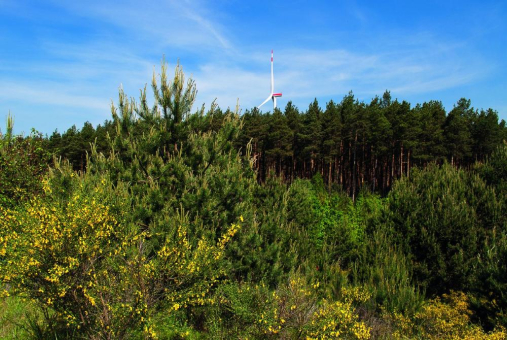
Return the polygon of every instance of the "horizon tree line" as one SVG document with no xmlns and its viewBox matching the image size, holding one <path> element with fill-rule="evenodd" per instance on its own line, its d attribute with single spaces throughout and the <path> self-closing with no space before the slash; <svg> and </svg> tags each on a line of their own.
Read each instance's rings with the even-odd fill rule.
<svg viewBox="0 0 507 340">
<path fill-rule="evenodd" d="M 362 187 L 385 195 L 392 186 L 394 180 L 404 175 L 409 176 L 412 167 L 425 167 L 431 163 L 441 164 L 446 161 L 457 167 L 469 167 L 476 162 L 483 162 L 493 150 L 507 138 L 507 130 L 505 120 L 499 120 L 498 113 L 492 109 L 474 109 L 469 99 L 461 98 L 448 114 L 441 102 L 434 100 L 413 106 L 407 101 L 393 100 L 388 90 L 381 97 L 377 96 L 368 103 L 359 101 L 351 92 L 339 102 L 331 100 L 322 108 L 316 98 L 306 110 L 299 110 L 290 100 L 282 111 L 278 108 L 271 112 L 263 113 L 256 108 L 246 110 L 242 116 L 244 125 L 234 145 L 239 149 L 246 149 L 248 143 L 252 144 L 252 154 L 258 181 L 263 182 L 270 176 L 282 177 L 288 183 L 297 178 L 310 178 L 319 173 L 329 187 L 335 186 L 343 190 L 354 198 Z M 98 152 L 108 152 L 107 136 L 113 136 L 116 132 L 113 122 L 107 120 L 95 128 L 87 121 L 80 130 L 74 125 L 62 134 L 57 131 L 47 138 L 48 150 L 57 156 L 68 159 L 76 170 L 84 170 L 86 166 L 86 153 L 90 151 L 90 144 L 95 142 Z M 214 118 L 207 128 L 213 130 L 219 127 L 228 110 L 215 108 Z"/>
</svg>

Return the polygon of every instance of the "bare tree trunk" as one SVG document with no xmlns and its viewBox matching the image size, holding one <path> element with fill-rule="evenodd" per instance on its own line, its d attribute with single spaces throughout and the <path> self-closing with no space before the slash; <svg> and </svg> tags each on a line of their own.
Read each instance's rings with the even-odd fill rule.
<svg viewBox="0 0 507 340">
<path fill-rule="evenodd" d="M 340 160 L 338 168 L 339 172 L 339 180 L 340 186 L 343 186 L 343 160 L 344 162 L 343 151 L 344 147 L 343 144 L 343 140 L 341 140 L 340 143 Z"/>
<path fill-rule="evenodd" d="M 403 143 L 401 143 L 400 150 L 400 177 L 403 176 Z"/>
<path fill-rule="evenodd" d="M 332 161 L 329 162 L 328 177 L 328 183 L 329 189 L 331 188 L 332 178 Z"/>
<path fill-rule="evenodd" d="M 392 155 L 391 170 L 391 175 L 390 182 L 391 184 L 394 178 L 395 172 L 395 153 L 394 155 L 395 149 L 395 144 L 393 141 Z"/>
<path fill-rule="evenodd" d="M 410 162 L 411 156 L 411 152 L 409 149 L 407 157 L 407 177 L 411 176 L 410 175 Z"/>
<path fill-rule="evenodd" d="M 374 162 L 373 177 L 373 190 L 371 191 L 375 191 L 377 179 L 377 175 L 376 174 L 378 166 L 378 159 L 376 156 Z"/>
</svg>

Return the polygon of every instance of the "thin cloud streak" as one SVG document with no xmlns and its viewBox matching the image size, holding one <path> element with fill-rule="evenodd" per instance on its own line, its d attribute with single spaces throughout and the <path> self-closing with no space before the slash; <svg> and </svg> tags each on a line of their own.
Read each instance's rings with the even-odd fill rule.
<svg viewBox="0 0 507 340">
<path fill-rule="evenodd" d="M 492 71 L 492 67 L 485 65 L 482 61 L 464 58 L 459 62 L 447 60 L 445 54 L 435 54 L 421 58 L 422 50 L 413 49 L 397 53 L 361 54 L 343 50 L 280 50 L 275 57 L 275 89 L 284 93 L 280 103 L 286 103 L 289 99 L 299 103 L 308 103 L 315 97 L 326 97 L 335 96 L 340 98 L 351 90 L 363 96 L 381 95 L 386 88 L 400 95 L 430 93 L 468 84 L 482 77 Z M 194 74 L 199 91 L 199 100 L 217 98 L 219 104 L 225 103 L 225 106 L 234 106 L 236 97 L 240 99 L 241 106 L 249 108 L 258 105 L 269 92 L 269 61 L 265 57 L 262 63 L 256 54 L 251 60 L 253 69 L 262 71 L 252 71 L 239 67 L 210 63 L 200 69 Z"/>
<path fill-rule="evenodd" d="M 72 93 L 68 91 L 63 87 L 58 85 L 46 84 L 36 88 L 30 85 L 13 83 L 9 83 L 0 85 L 0 99 L 7 102 L 8 101 L 18 100 L 30 104 L 49 104 L 55 106 L 75 107 L 91 109 L 92 110 L 107 110 L 109 106 L 108 102 L 97 96 L 84 95 Z"/>
<path fill-rule="evenodd" d="M 92 1 L 84 3 L 71 3 L 64 1 L 57 2 L 62 6 L 81 16 L 119 28 L 128 34 L 130 40 L 135 37 L 137 46 L 148 45 L 154 46 L 158 49 L 166 47 L 174 47 L 188 49 L 198 46 L 202 49 L 211 50 L 217 49 L 217 44 L 220 49 L 231 49 L 232 45 L 222 32 L 221 26 L 205 18 L 199 12 L 205 12 L 205 5 L 201 3 L 198 7 L 194 2 L 170 1 L 161 2 L 153 1 L 140 2 L 136 1 L 124 1 L 120 4 L 116 1 Z"/>
<path fill-rule="evenodd" d="M 199 7 L 203 8 L 205 6 L 195 6 L 191 1 L 185 0 L 187 1 L 172 1 L 179 9 L 183 11 L 185 16 L 193 21 L 203 28 L 206 31 L 210 32 L 213 37 L 217 40 L 224 49 L 229 50 L 232 48 L 231 44 L 218 29 L 216 24 L 211 21 L 206 19 L 197 12 Z M 186 6 L 182 5 L 186 3 Z"/>
</svg>

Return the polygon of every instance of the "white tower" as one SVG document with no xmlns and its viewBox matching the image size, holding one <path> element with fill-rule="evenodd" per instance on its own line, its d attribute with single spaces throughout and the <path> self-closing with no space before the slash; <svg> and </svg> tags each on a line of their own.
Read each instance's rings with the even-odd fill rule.
<svg viewBox="0 0 507 340">
<path fill-rule="evenodd" d="M 271 99 L 273 102 L 273 111 L 276 107 L 276 98 L 278 97 L 282 97 L 282 93 L 274 93 L 274 82 L 273 63 L 273 49 L 271 52 L 271 92 L 267 99 L 261 104 L 257 107 L 259 108 L 266 103 Z"/>
</svg>

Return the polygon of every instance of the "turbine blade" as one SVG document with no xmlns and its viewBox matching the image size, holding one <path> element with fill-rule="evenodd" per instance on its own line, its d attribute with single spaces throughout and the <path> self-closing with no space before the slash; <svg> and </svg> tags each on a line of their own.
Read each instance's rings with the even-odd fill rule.
<svg viewBox="0 0 507 340">
<path fill-rule="evenodd" d="M 256 108 L 259 108 L 263 105 L 267 103 L 269 100 L 273 98 L 271 94 L 270 95 L 262 104 L 261 104 Z"/>
</svg>

